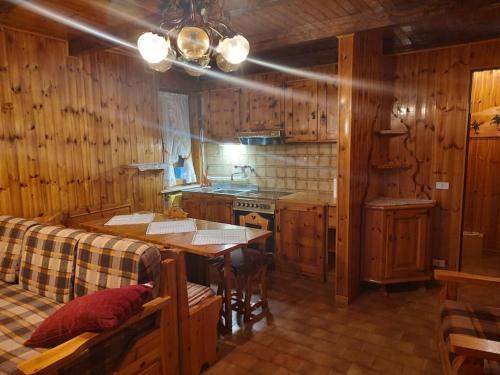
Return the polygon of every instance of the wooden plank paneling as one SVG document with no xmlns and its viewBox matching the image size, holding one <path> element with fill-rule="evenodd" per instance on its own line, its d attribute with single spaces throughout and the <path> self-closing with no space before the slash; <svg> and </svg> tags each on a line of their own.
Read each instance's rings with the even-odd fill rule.
<svg viewBox="0 0 500 375">
<path fill-rule="evenodd" d="M 338 302 L 350 302 L 359 292 L 361 253 L 361 241 L 362 207 L 367 199 L 373 198 L 375 181 L 370 176 L 370 164 L 375 130 L 380 128 L 381 115 L 383 104 L 383 94 L 374 83 L 383 79 L 382 37 L 377 32 L 344 36 L 339 38 L 339 58 L 338 69 L 340 82 L 338 91 L 339 97 L 338 184 L 338 214 L 335 294 Z"/>
<path fill-rule="evenodd" d="M 438 203 L 431 231 L 433 251 L 433 257 L 447 260 L 450 268 L 457 268 L 460 243 L 467 129 L 468 125 L 467 117 L 471 71 L 478 69 L 494 68 L 500 66 L 500 40 L 462 45 L 394 56 L 394 96 L 391 121 L 391 128 L 405 127 L 410 132 L 406 136 L 394 138 L 388 144 L 387 154 L 391 157 L 398 157 L 408 163 L 409 169 L 388 172 L 382 181 L 381 191 L 386 195 L 394 197 L 435 199 Z M 438 181 L 450 182 L 450 190 L 438 190 L 434 187 Z"/>
<path fill-rule="evenodd" d="M 0 213 L 29 217 L 48 215 L 61 210 L 75 210 L 134 201 L 134 209 L 160 209 L 162 205 L 159 193 L 162 187 L 162 173 L 129 176 L 120 166 L 134 162 L 162 161 L 162 147 L 158 116 L 158 85 L 154 73 L 145 69 L 141 63 L 121 55 L 107 53 L 85 54 L 78 58 L 67 57 L 67 42 L 0 27 Z"/>
</svg>

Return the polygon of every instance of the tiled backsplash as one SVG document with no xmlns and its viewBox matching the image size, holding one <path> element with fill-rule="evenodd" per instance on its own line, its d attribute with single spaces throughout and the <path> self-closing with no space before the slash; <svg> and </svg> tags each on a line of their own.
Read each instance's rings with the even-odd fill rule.
<svg viewBox="0 0 500 375">
<path fill-rule="evenodd" d="M 239 171 L 233 167 L 237 165 L 249 165 L 255 169 L 255 173 L 244 183 L 256 184 L 263 189 L 282 189 L 296 191 L 308 191 L 332 193 L 333 189 L 333 181 L 337 174 L 337 144 L 292 144 L 263 146 L 227 145 L 207 144 L 205 146 L 205 160 L 208 176 L 221 176 L 230 177 L 232 173 Z"/>
</svg>

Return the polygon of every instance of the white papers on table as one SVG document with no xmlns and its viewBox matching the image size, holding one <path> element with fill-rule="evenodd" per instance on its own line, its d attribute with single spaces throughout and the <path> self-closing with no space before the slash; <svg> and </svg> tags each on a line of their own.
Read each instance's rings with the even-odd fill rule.
<svg viewBox="0 0 500 375">
<path fill-rule="evenodd" d="M 225 229 L 223 230 L 200 230 L 196 232 L 193 238 L 192 243 L 194 245 L 204 245 L 227 244 L 247 244 L 246 229 Z"/>
<path fill-rule="evenodd" d="M 146 234 L 151 235 L 168 234 L 175 233 L 196 232 L 196 222 L 192 219 L 184 219 L 182 220 L 173 220 L 157 222 L 153 222 L 149 224 Z"/>
<path fill-rule="evenodd" d="M 105 225 L 125 225 L 146 224 L 150 223 L 154 220 L 155 214 L 153 213 L 147 213 L 143 214 L 139 213 L 133 213 L 135 214 L 123 215 L 117 215 L 111 218 Z"/>
</svg>

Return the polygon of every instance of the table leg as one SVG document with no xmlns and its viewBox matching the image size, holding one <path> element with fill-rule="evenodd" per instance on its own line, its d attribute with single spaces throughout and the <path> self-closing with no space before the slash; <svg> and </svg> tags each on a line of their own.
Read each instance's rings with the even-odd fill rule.
<svg viewBox="0 0 500 375">
<path fill-rule="evenodd" d="M 231 333 L 232 331 L 232 276 L 231 278 L 232 270 L 232 266 L 230 253 L 226 253 L 224 256 L 224 268 L 225 290 L 225 324 L 224 329 L 225 333 Z"/>
</svg>

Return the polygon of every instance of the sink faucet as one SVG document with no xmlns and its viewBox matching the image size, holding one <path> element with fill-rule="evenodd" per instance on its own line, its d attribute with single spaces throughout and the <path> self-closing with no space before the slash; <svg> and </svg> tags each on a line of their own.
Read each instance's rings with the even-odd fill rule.
<svg viewBox="0 0 500 375">
<path fill-rule="evenodd" d="M 242 178 L 247 179 L 249 178 L 249 175 L 247 171 L 250 171 L 250 173 L 255 173 L 255 169 L 249 165 L 234 165 L 234 167 L 237 171 L 238 169 L 240 170 L 231 174 L 231 181 L 234 181 L 234 177 L 238 175 L 243 175 L 244 177 Z"/>
</svg>

